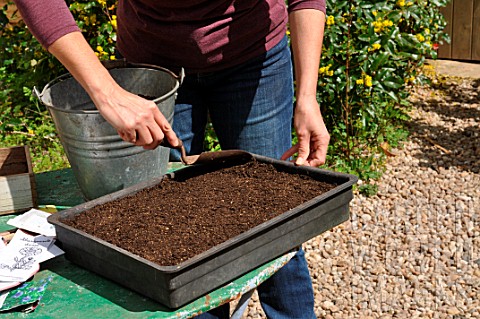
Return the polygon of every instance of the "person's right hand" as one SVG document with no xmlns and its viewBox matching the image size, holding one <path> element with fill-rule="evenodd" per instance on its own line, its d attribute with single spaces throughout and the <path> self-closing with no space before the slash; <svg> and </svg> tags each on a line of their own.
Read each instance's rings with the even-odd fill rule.
<svg viewBox="0 0 480 319">
<path fill-rule="evenodd" d="M 172 146 L 178 146 L 178 140 L 170 124 L 160 111 L 155 102 L 143 98 L 127 91 L 117 85 L 112 85 L 108 88 L 104 88 L 100 94 L 91 94 L 94 102 L 102 116 L 116 129 L 120 137 L 125 141 L 130 142 L 138 146 L 142 146 L 146 149 L 155 149 L 166 137 Z"/>
<path fill-rule="evenodd" d="M 138 146 L 142 146 L 146 149 L 155 149 L 165 137 L 174 148 L 180 144 L 171 126 L 153 101 L 150 101 L 124 90 L 112 77 L 102 64 L 80 32 L 71 32 L 61 37 L 48 47 L 49 52 L 55 55 L 87 92 L 101 114 L 117 131 L 121 138 L 125 141 L 133 143 Z"/>
</svg>

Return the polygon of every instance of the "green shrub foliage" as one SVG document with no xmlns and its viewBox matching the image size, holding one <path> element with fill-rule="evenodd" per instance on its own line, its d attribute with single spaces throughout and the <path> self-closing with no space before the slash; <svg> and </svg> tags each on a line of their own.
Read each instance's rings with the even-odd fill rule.
<svg viewBox="0 0 480 319">
<path fill-rule="evenodd" d="M 427 57 L 436 58 L 435 48 L 441 43 L 449 39 L 443 31 L 447 22 L 438 10 L 447 4 L 447 0 L 399 0 L 395 1 L 355 0 L 333 1 L 327 0 L 327 19 L 319 78 L 318 100 L 321 106 L 322 112 L 332 137 L 327 165 L 332 168 L 357 174 L 364 182 L 379 177 L 384 158 L 378 146 L 395 145 L 407 135 L 402 128 L 402 122 L 407 119 L 409 86 L 413 83 L 422 83 L 421 67 Z"/>
<path fill-rule="evenodd" d="M 436 58 L 435 46 L 449 40 L 444 31 L 446 23 L 438 9 L 447 4 L 448 0 L 388 0 L 384 1 L 366 0 L 327 0 L 327 18 L 321 64 L 319 71 L 318 98 L 326 123 L 332 137 L 326 167 L 356 174 L 365 182 L 367 191 L 371 192 L 367 182 L 379 178 L 384 158 L 378 146 L 395 145 L 406 137 L 406 131 L 402 129 L 402 122 L 407 120 L 409 86 L 423 81 L 420 70 L 427 57 Z M 45 108 L 32 97 L 31 91 L 34 86 L 41 88 L 50 80 L 65 72 L 64 68 L 38 44 L 21 21 L 14 23 L 15 11 L 10 3 L 5 5 L 0 16 L 2 31 L 0 43 L 0 129 L 3 133 L 0 138 L 0 145 L 31 144 L 37 171 L 68 165 L 65 160 L 52 123 Z M 81 1 L 66 1 L 80 28 L 98 57 L 103 60 L 114 59 L 116 20 L 116 1 L 111 0 Z M 213 131 L 209 125 L 205 144 L 207 148 L 218 149 L 218 142 Z"/>
<path fill-rule="evenodd" d="M 34 168 L 37 172 L 47 170 L 67 167 L 68 163 L 48 112 L 32 95 L 32 87 L 42 89 L 49 81 L 66 72 L 62 65 L 39 44 L 32 36 L 25 25 L 21 20 L 12 2 L 7 2 L 0 12 L 0 25 L 1 29 L 0 50 L 0 146 L 21 145 L 30 145 Z M 116 1 L 69 1 L 69 7 L 79 26 L 100 59 L 104 60 L 113 58 L 115 43 L 116 16 L 114 14 L 116 6 Z"/>
</svg>

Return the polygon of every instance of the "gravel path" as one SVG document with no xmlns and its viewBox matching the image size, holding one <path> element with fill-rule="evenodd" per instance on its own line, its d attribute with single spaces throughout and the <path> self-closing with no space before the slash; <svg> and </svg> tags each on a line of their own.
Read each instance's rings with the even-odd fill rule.
<svg viewBox="0 0 480 319">
<path fill-rule="evenodd" d="M 389 159 L 386 171 L 380 182 L 378 195 L 370 198 L 357 195 L 351 204 L 351 220 L 309 241 L 304 245 L 309 263 L 315 292 L 317 317 L 326 319 L 339 318 L 480 318 L 480 80 L 461 78 L 439 78 L 434 88 L 417 88 L 412 96 L 413 107 L 410 127 L 412 134 L 402 149 L 395 150 L 397 155 Z M 265 318 L 255 294 L 243 318 Z"/>
</svg>

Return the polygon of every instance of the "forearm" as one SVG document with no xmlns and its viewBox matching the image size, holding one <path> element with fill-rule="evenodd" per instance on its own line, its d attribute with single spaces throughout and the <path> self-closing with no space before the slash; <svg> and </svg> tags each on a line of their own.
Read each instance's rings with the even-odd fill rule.
<svg viewBox="0 0 480 319">
<path fill-rule="evenodd" d="M 296 104 L 294 118 L 294 125 L 298 139 L 298 143 L 288 150 L 282 157 L 283 160 L 298 152 L 298 156 L 295 162 L 298 165 L 303 165 L 318 166 L 325 163 L 327 150 L 330 138 L 328 131 L 324 123 L 316 97 L 318 81 L 318 73 L 323 40 L 325 20 L 325 13 L 317 9 L 306 9 L 293 10 L 289 15 L 290 21 L 291 41 L 293 53 L 295 70 L 296 90 Z"/>
<path fill-rule="evenodd" d="M 109 73 L 103 66 L 100 61 L 83 36 L 80 32 L 73 32 L 63 36 L 54 42 L 48 49 L 68 70 L 72 75 L 83 87 L 94 101 L 98 108 L 103 104 L 100 100 L 103 96 L 108 95 L 108 91 L 118 86 Z"/>
<path fill-rule="evenodd" d="M 316 97 L 317 86 L 318 82 L 318 72 L 322 47 L 323 42 L 325 19 L 325 14 L 321 11 L 313 9 L 302 9 L 290 13 L 289 20 L 291 35 L 291 40 L 294 60 L 296 87 L 297 87 L 296 94 L 297 100 L 308 97 Z"/>
<path fill-rule="evenodd" d="M 122 139 L 148 149 L 152 149 L 158 146 L 165 136 L 173 146 L 178 146 L 178 140 L 170 125 L 153 101 L 147 100 L 125 90 L 114 80 L 108 71 L 99 60 L 83 36 L 80 32 L 72 32 L 60 38 L 49 46 L 49 51 L 60 61 L 87 92 L 102 115 L 117 131 Z"/>
</svg>

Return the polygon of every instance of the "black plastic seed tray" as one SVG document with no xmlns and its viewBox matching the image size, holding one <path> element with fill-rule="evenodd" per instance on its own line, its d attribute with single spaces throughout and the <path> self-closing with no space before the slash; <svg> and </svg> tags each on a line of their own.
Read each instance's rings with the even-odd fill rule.
<svg viewBox="0 0 480 319">
<path fill-rule="evenodd" d="M 242 164 L 251 159 L 243 157 L 228 159 L 221 163 L 204 164 L 187 167 L 166 175 L 96 199 L 52 215 L 47 220 L 56 227 L 57 240 L 61 242 L 67 259 L 87 269 L 129 288 L 170 308 L 178 308 L 200 297 L 269 261 L 274 259 L 295 248 L 312 238 L 346 221 L 349 217 L 349 202 L 353 199 L 352 187 L 357 181 L 357 176 L 323 170 L 316 168 L 295 166 L 289 162 L 276 160 L 256 155 L 251 155 L 259 161 L 273 164 L 277 169 L 294 174 L 308 175 L 315 179 L 338 185 L 335 188 L 309 201 L 208 250 L 180 264 L 173 266 L 161 266 L 88 234 L 64 224 L 62 220 L 84 212 L 95 206 L 127 196 L 160 183 L 164 177 L 183 178 L 197 176 L 223 167 Z"/>
</svg>

